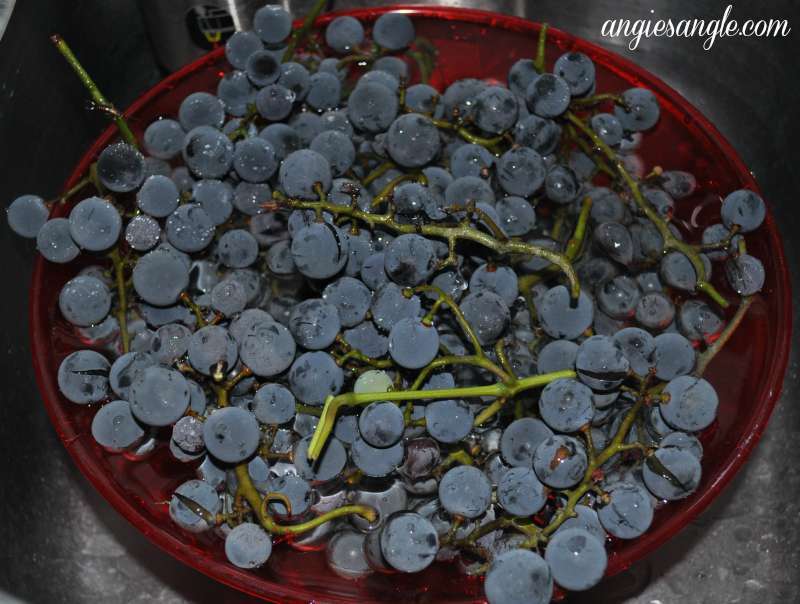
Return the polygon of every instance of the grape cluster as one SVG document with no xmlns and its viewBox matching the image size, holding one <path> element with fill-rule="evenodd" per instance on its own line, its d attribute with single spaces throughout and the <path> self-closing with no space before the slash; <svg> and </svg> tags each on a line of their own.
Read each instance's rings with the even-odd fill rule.
<svg viewBox="0 0 800 604">
<path fill-rule="evenodd" d="M 633 140 L 659 122 L 659 103 L 651 91 L 634 87 L 615 99 L 595 101 L 595 67 L 589 56 L 573 51 L 559 57 L 551 74 L 541 71 L 541 61 L 520 60 L 510 68 L 507 85 L 463 78 L 440 92 L 424 83 L 406 87 L 413 66 L 403 51 L 415 43 L 414 23 L 402 13 L 384 13 L 370 29 L 378 54 L 368 49 L 364 25 L 351 17 L 333 18 L 323 35 L 331 57 L 309 52 L 284 55 L 291 22 L 284 9 L 270 5 L 256 12 L 254 31 L 235 33 L 224 48 L 231 67 L 214 93 L 200 90 L 186 97 L 174 115 L 150 123 L 141 138 L 144 153 L 128 142 L 113 143 L 97 158 L 97 192 L 71 206 L 67 217 L 51 217 L 51 204 L 32 194 L 16 198 L 7 211 L 14 232 L 33 239 L 48 262 L 69 263 L 82 252 L 98 260 L 64 284 L 57 301 L 62 317 L 89 346 L 63 358 L 57 385 L 68 402 L 96 407 L 91 433 L 101 448 L 144 460 L 165 428 L 172 431 L 168 449 L 196 474 L 177 488 L 168 508 L 173 521 L 188 532 L 215 531 L 223 537 L 229 562 L 248 570 L 268 562 L 276 534 L 294 533 L 290 547 L 325 551 L 331 570 L 350 579 L 374 572 L 414 572 L 461 554 L 465 570 L 486 572 L 485 593 L 492 604 L 550 602 L 555 583 L 568 590 L 588 590 L 606 572 L 606 538 L 632 539 L 644 534 L 662 503 L 688 497 L 701 485 L 702 431 L 715 422 L 719 401 L 713 385 L 700 376 L 716 341 L 737 322 L 703 295 L 712 271 L 724 276 L 733 292 L 750 297 L 764 286 L 764 267 L 745 248 L 744 236 L 765 221 L 765 204 L 754 191 L 736 190 L 722 199 L 719 223 L 706 228 L 698 245 L 668 221 L 674 208 L 699 187 L 691 173 L 656 169 L 633 184 L 601 175 L 607 159 L 573 148 L 565 126 L 629 165 L 640 161 Z M 575 266 L 575 280 L 555 269 L 558 259 Z"/>
</svg>

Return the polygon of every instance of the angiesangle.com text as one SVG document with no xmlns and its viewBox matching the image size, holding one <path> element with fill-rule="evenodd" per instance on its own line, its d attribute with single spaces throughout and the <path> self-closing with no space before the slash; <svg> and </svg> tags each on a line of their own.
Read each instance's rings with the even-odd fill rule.
<svg viewBox="0 0 800 604">
<path fill-rule="evenodd" d="M 630 38 L 628 48 L 635 51 L 643 38 L 658 37 L 703 37 L 703 49 L 710 50 L 718 38 L 731 37 L 787 37 L 792 30 L 787 19 L 750 19 L 740 22 L 732 17 L 733 5 L 728 5 L 720 19 L 683 19 L 679 20 L 667 19 L 608 19 L 603 24 L 601 33 L 604 37 L 621 38 Z"/>
</svg>

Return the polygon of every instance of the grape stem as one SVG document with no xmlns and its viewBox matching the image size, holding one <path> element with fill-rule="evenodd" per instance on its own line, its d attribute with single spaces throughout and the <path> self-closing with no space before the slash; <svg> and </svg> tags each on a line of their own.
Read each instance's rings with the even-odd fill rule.
<svg viewBox="0 0 800 604">
<path fill-rule="evenodd" d="M 138 148 L 138 143 L 135 136 L 123 116 L 114 106 L 102 93 L 77 58 L 65 40 L 59 34 L 54 34 L 49 38 L 77 75 L 83 85 L 89 92 L 94 103 L 102 109 L 109 115 L 113 116 L 113 119 L 123 139 L 132 146 Z"/>
<path fill-rule="evenodd" d="M 245 378 L 253 375 L 252 370 L 248 367 L 244 367 L 238 374 L 229 379 L 221 385 L 213 387 L 217 398 L 217 405 L 221 408 L 229 405 L 229 396 L 230 392 L 236 385 L 240 381 Z"/>
<path fill-rule="evenodd" d="M 243 496 L 250 506 L 262 527 L 269 533 L 275 535 L 298 534 L 307 532 L 325 523 L 347 515 L 357 514 L 372 524 L 377 518 L 377 512 L 372 508 L 365 505 L 346 505 L 333 510 L 302 523 L 287 525 L 278 524 L 271 516 L 268 511 L 268 501 L 273 500 L 280 500 L 290 510 L 289 502 L 284 495 L 277 493 L 268 493 L 263 499 L 253 484 L 248 471 L 248 463 L 243 463 L 236 466 L 235 471 L 238 483 L 237 494 Z"/>
<path fill-rule="evenodd" d="M 709 364 L 720 350 L 724 347 L 743 320 L 749 308 L 755 300 L 755 296 L 742 297 L 739 307 L 734 315 L 715 341 L 706 350 L 699 354 L 694 374 L 699 377 L 703 375 Z"/>
<path fill-rule="evenodd" d="M 378 393 L 360 392 L 362 393 L 351 392 L 335 396 L 328 396 L 325 402 L 320 420 L 308 447 L 307 458 L 312 461 L 318 458 L 333 428 L 339 410 L 346 407 L 365 405 L 377 401 L 403 401 L 472 398 L 489 396 L 510 398 L 522 392 L 543 386 L 555 380 L 565 378 L 574 378 L 577 374 L 570 369 L 551 373 L 527 377 L 510 383 L 498 382 L 490 385 L 415 391 L 394 391 Z"/>
<path fill-rule="evenodd" d="M 290 62 L 293 58 L 297 48 L 305 39 L 310 33 L 316 20 L 324 10 L 328 0 L 317 0 L 309 11 L 300 27 L 294 31 L 289 42 L 282 58 L 282 63 Z"/>
<path fill-rule="evenodd" d="M 275 199 L 264 206 L 268 209 L 278 207 L 282 205 L 294 209 L 305 209 L 328 212 L 336 216 L 346 216 L 364 223 L 372 228 L 379 226 L 401 234 L 419 234 L 446 240 L 449 246 L 454 247 L 457 241 L 471 241 L 492 250 L 499 255 L 507 255 L 536 256 L 541 257 L 558 266 L 565 275 L 569 283 L 570 294 L 573 300 L 577 300 L 580 292 L 580 285 L 572 265 L 564 255 L 545 248 L 517 240 L 499 241 L 491 235 L 464 224 L 452 225 L 426 224 L 418 225 L 397 223 L 391 213 L 381 214 L 374 214 L 352 207 L 342 206 L 326 201 L 305 200 L 296 198 Z"/>
<path fill-rule="evenodd" d="M 676 238 L 671 231 L 666 221 L 662 218 L 651 204 L 645 200 L 637 182 L 625 168 L 622 162 L 608 145 L 580 118 L 569 110 L 565 115 L 568 122 L 590 139 L 595 148 L 599 150 L 612 165 L 631 191 L 634 202 L 640 210 L 657 228 L 664 243 L 664 250 L 675 250 L 685 255 L 692 264 L 697 278 L 696 289 L 706 294 L 722 308 L 727 308 L 729 303 L 706 278 L 706 273 L 704 265 L 698 253 L 693 246 Z"/>
<path fill-rule="evenodd" d="M 572 108 L 584 108 L 593 106 L 607 101 L 611 101 L 615 104 L 624 107 L 625 103 L 621 96 L 613 93 L 603 93 L 587 97 L 572 100 L 570 104 Z"/>
<path fill-rule="evenodd" d="M 116 288 L 118 296 L 118 303 L 116 315 L 120 330 L 120 335 L 123 353 L 128 353 L 130 350 L 130 335 L 128 331 L 127 320 L 127 312 L 128 308 L 127 299 L 127 287 L 124 274 L 125 262 L 121 256 L 118 246 L 109 253 L 109 257 L 113 265 Z"/>
<path fill-rule="evenodd" d="M 542 23 L 539 31 L 537 45 L 537 52 L 534 61 L 534 66 L 537 72 L 543 73 L 545 68 L 546 48 L 546 43 L 547 31 L 549 27 L 549 23 Z"/>
</svg>

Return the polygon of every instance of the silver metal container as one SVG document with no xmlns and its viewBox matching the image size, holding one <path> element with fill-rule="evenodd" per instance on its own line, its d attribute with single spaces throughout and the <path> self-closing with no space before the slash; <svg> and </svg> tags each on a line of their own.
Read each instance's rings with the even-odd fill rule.
<svg viewBox="0 0 800 604">
<path fill-rule="evenodd" d="M 251 29 L 253 16 L 257 9 L 267 4 L 279 4 L 291 12 L 290 4 L 298 4 L 285 0 L 278 2 L 269 2 L 265 0 L 140 0 L 140 5 L 155 52 L 161 65 L 170 72 L 174 71 L 226 41 L 236 30 Z"/>
</svg>

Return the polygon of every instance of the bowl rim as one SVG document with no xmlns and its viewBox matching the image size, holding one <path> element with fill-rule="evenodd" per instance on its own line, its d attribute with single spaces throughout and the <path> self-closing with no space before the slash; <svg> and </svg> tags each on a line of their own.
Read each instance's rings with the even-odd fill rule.
<svg viewBox="0 0 800 604">
<path fill-rule="evenodd" d="M 279 598 L 283 602 L 298 600 L 308 601 L 320 597 L 314 592 L 298 586 L 290 586 L 198 556 L 192 547 L 142 516 L 134 502 L 128 500 L 96 465 L 73 434 L 64 433 L 65 412 L 54 388 L 55 377 L 44 373 L 43 360 L 50 327 L 37 319 L 45 312 L 43 301 L 35 292 L 42 281 L 47 263 L 37 254 L 31 282 L 29 306 L 29 334 L 36 381 L 48 414 L 60 439 L 80 471 L 111 505 L 152 542 L 175 558 L 212 578 L 238 590 L 263 599 Z M 783 246 L 769 201 L 765 230 L 776 268 L 778 315 L 774 319 L 787 327 L 773 343 L 777 362 L 771 365 L 759 391 L 758 403 L 742 438 L 731 450 L 714 479 L 681 514 L 670 515 L 658 526 L 610 557 L 606 577 L 616 574 L 652 552 L 703 512 L 729 483 L 748 457 L 759 440 L 780 397 L 790 355 L 792 327 L 791 284 Z M 719 148 L 749 188 L 761 194 L 760 188 L 734 148 L 708 119 L 678 92 L 658 77 L 625 57 L 586 40 L 548 25 L 550 33 L 577 47 L 588 49 L 603 61 L 604 68 L 628 74 L 635 73 L 642 84 L 683 109 L 715 147 Z M 330 12 L 320 16 L 315 23 L 315 28 L 323 26 L 335 17 L 347 15 L 368 20 L 387 12 L 401 12 L 412 17 L 464 22 L 536 35 L 542 24 L 517 16 L 470 8 L 397 4 L 388 6 Z M 123 113 L 127 116 L 134 115 L 165 89 L 224 56 L 224 47 L 219 47 L 167 76 L 137 98 Z M 106 128 L 84 154 L 65 184 L 65 190 L 74 185 L 100 151 L 118 135 L 114 124 Z M 325 596 L 330 602 L 348 602 L 336 596 Z"/>
</svg>

